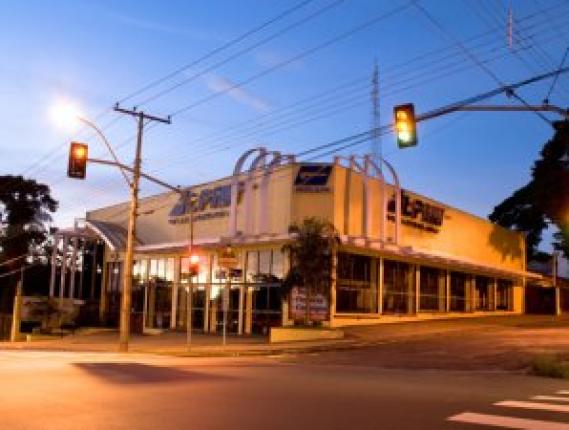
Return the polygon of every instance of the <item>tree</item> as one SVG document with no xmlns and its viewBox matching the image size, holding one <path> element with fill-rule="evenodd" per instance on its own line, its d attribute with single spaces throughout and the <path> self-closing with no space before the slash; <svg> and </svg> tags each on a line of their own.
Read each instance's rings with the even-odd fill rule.
<svg viewBox="0 0 569 430">
<path fill-rule="evenodd" d="M 51 197 L 49 187 L 30 179 L 25 179 L 21 176 L 8 176 L 0 176 L 0 261 L 9 260 L 34 251 L 40 250 L 45 242 L 48 232 L 46 225 L 51 219 L 51 215 L 57 208 L 57 202 Z"/>
<path fill-rule="evenodd" d="M 305 323 L 309 324 L 310 306 L 310 300 L 313 294 L 329 294 L 333 263 L 332 259 L 334 249 L 341 240 L 334 226 L 330 222 L 317 218 L 311 217 L 303 220 L 301 224 L 292 224 L 289 228 L 289 232 L 294 238 L 292 242 L 282 248 L 289 253 L 291 261 L 291 267 L 284 281 L 284 288 L 287 293 L 294 287 L 303 287 L 306 295 L 306 308 Z"/>
<path fill-rule="evenodd" d="M 554 123 L 555 133 L 553 138 L 546 143 L 540 153 L 540 158 L 534 163 L 530 182 L 516 191 L 496 207 L 488 218 L 494 222 L 505 227 L 517 229 L 526 233 L 528 254 L 528 260 L 539 256 L 537 248 L 541 240 L 543 230 L 550 225 L 556 226 L 559 230 L 554 235 L 554 247 L 564 253 L 565 257 L 569 257 L 569 121 L 563 121 Z"/>
<path fill-rule="evenodd" d="M 27 260 L 21 256 L 42 254 L 48 233 L 46 223 L 51 220 L 51 215 L 57 208 L 57 202 L 51 197 L 49 187 L 30 179 L 25 179 L 21 176 L 0 176 L 0 263 L 6 263 L 0 266 L 0 275 L 9 273 L 22 267 Z M 6 309 L 11 307 L 15 277 L 4 276 L 0 281 L 0 309 Z"/>
</svg>

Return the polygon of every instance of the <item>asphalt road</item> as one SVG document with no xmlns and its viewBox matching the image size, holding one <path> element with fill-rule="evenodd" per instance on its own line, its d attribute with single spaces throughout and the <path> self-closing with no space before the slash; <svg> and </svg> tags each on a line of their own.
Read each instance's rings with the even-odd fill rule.
<svg viewBox="0 0 569 430">
<path fill-rule="evenodd" d="M 236 359 L 204 359 L 94 353 L 25 351 L 0 351 L 0 429 L 110 429 L 359 429 L 451 429 L 512 428 L 551 430 L 569 429 L 569 390 L 569 382 L 531 377 L 502 372 L 475 372 L 384 369 L 355 361 L 348 364 L 334 364 L 334 353 L 325 353 L 319 356 L 275 357 Z M 493 423 L 489 425 L 467 424 L 472 421 Z"/>
</svg>

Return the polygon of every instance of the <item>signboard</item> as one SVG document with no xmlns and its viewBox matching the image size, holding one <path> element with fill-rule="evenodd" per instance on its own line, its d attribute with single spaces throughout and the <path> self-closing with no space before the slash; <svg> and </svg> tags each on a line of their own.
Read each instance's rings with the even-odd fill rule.
<svg viewBox="0 0 569 430">
<path fill-rule="evenodd" d="M 404 190 L 401 190 L 401 212 L 402 218 L 401 223 L 419 229 L 435 233 L 438 233 L 443 224 L 445 208 L 434 204 L 416 196 L 411 195 Z M 388 206 L 388 219 L 395 222 L 395 210 L 396 204 L 394 194 L 389 201 Z"/>
<path fill-rule="evenodd" d="M 193 212 L 193 221 L 199 221 L 229 216 L 229 208 L 231 205 L 231 200 L 232 184 L 224 184 L 201 189 L 197 192 L 189 189 L 182 193 L 178 201 L 169 213 L 169 222 L 173 224 L 185 223 L 189 223 L 189 214 Z M 238 204 L 242 192 L 238 192 Z M 240 184 L 240 190 L 243 184 Z"/>
<path fill-rule="evenodd" d="M 239 265 L 239 261 L 238 257 L 235 252 L 231 249 L 226 249 L 218 254 L 218 263 L 219 267 L 227 269 L 234 269 Z"/>
<path fill-rule="evenodd" d="M 294 183 L 296 192 L 326 192 L 330 191 L 328 184 L 329 179 L 332 169 L 332 165 L 328 164 L 304 164 L 299 167 L 299 169 Z"/>
<path fill-rule="evenodd" d="M 303 321 L 306 316 L 306 307 L 307 301 L 305 288 L 293 287 L 291 291 L 290 300 L 290 318 L 299 321 Z M 311 294 L 310 301 L 309 320 L 314 321 L 326 321 L 328 318 L 329 308 L 328 299 L 322 294 Z"/>
</svg>

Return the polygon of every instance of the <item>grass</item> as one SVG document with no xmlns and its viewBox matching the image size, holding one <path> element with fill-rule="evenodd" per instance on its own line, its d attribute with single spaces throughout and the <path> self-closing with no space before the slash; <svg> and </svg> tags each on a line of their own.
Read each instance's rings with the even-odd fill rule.
<svg viewBox="0 0 569 430">
<path fill-rule="evenodd" d="M 558 356 L 550 354 L 544 354 L 536 357 L 532 360 L 530 368 L 530 374 L 537 376 L 562 379 L 569 379 L 569 362 L 563 360 Z"/>
</svg>

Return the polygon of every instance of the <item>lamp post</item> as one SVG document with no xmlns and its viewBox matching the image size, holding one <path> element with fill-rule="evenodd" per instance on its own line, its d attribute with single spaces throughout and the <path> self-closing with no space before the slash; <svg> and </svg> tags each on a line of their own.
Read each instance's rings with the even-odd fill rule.
<svg viewBox="0 0 569 430">
<path fill-rule="evenodd" d="M 135 117 L 138 125 L 137 132 L 137 139 L 134 164 L 132 168 L 120 163 L 108 141 L 100 129 L 93 122 L 82 117 L 76 107 L 67 102 L 56 104 L 51 111 L 52 117 L 61 124 L 68 124 L 73 120 L 78 120 L 93 129 L 101 138 L 115 161 L 89 159 L 87 161 L 103 164 L 112 165 L 120 169 L 130 189 L 130 204 L 125 256 L 124 261 L 123 291 L 121 300 L 120 319 L 119 351 L 127 353 L 130 336 L 130 325 L 132 294 L 132 281 L 134 257 L 134 244 L 136 236 L 136 222 L 138 206 L 139 178 L 144 177 L 173 191 L 180 192 L 180 190 L 146 174 L 141 173 L 141 164 L 142 139 L 145 121 L 155 121 L 170 124 L 171 118 L 159 118 L 134 109 L 130 110 L 121 108 L 118 104 L 113 108 L 117 112 Z M 132 172 L 132 181 L 126 175 L 125 171 Z"/>
</svg>

